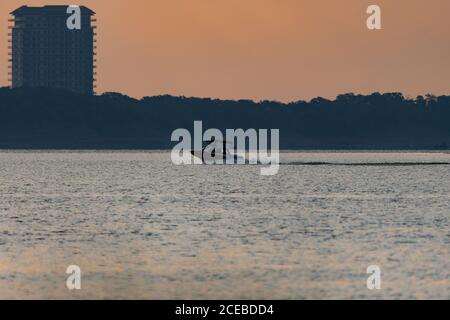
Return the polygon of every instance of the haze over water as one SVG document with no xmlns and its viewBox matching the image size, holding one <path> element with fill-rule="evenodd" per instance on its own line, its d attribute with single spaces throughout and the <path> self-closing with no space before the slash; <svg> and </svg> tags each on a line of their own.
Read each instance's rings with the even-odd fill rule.
<svg viewBox="0 0 450 320">
<path fill-rule="evenodd" d="M 173 166 L 168 152 L 3 152 L 0 156 L 0 298 L 119 298 L 188 299 L 207 298 L 252 299 L 355 298 L 368 299 L 391 298 L 450 299 L 450 165 L 450 153 L 369 153 L 305 152 L 283 153 L 279 174 L 272 177 L 259 176 L 259 166 Z M 66 290 L 66 267 L 75 264 L 82 269 L 82 291 Z M 382 290 L 368 291 L 366 268 L 376 264 L 382 269 Z M 328 165 L 301 165 L 307 162 L 326 162 Z"/>
</svg>

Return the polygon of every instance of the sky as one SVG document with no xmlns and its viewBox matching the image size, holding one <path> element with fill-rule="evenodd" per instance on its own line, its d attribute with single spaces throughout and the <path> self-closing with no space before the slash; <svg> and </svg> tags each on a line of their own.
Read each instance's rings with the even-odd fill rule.
<svg viewBox="0 0 450 320">
<path fill-rule="evenodd" d="M 284 102 L 310 99 L 318 96 L 333 98 L 338 94 L 350 92 L 365 94 L 376 92 L 401 92 L 410 97 L 425 93 L 450 94 L 450 0 L 208 0 L 90 0 L 67 3 L 62 1 L 44 0 L 0 0 L 0 86 L 7 86 L 7 31 L 9 12 L 22 5 L 34 6 L 48 4 L 75 4 L 88 6 L 97 13 L 98 38 L 97 61 L 98 93 L 115 91 L 135 97 L 165 94 L 232 99 L 275 100 Z M 380 5 L 382 12 L 382 30 L 370 31 L 366 28 L 367 7 L 372 4 Z"/>
</svg>

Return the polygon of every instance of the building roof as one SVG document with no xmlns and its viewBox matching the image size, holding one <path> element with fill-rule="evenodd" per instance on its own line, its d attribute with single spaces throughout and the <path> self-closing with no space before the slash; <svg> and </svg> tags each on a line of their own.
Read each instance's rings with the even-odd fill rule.
<svg viewBox="0 0 450 320">
<path fill-rule="evenodd" d="M 16 16 L 27 15 L 56 15 L 67 14 L 67 9 L 68 5 L 45 5 L 47 6 L 37 7 L 21 6 L 9 14 Z M 95 15 L 95 12 L 88 8 L 84 6 L 80 6 L 81 12 L 86 13 L 90 15 Z"/>
</svg>

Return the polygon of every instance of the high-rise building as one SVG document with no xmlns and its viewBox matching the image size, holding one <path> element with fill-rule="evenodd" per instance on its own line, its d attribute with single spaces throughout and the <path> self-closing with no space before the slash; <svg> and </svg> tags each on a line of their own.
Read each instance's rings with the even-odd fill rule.
<svg viewBox="0 0 450 320">
<path fill-rule="evenodd" d="M 10 28 L 9 38 L 10 59 L 10 80 L 13 88 L 22 87 L 41 87 L 62 89 L 85 94 L 93 94 L 95 86 L 95 47 L 95 12 L 83 6 L 79 7 L 79 18 L 80 24 L 75 28 L 69 28 L 68 21 L 73 16 L 67 6 L 53 6 L 33 7 L 23 6 L 10 13 L 14 18 L 9 21 L 14 23 Z"/>
</svg>

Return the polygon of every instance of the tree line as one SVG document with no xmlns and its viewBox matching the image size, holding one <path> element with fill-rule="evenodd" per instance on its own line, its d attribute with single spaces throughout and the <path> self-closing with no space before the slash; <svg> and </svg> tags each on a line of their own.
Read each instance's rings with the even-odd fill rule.
<svg viewBox="0 0 450 320">
<path fill-rule="evenodd" d="M 171 133 L 178 128 L 192 129 L 195 120 L 202 120 L 204 128 L 233 129 L 280 129 L 280 148 L 285 149 L 450 149 L 450 96 L 420 96 L 413 99 L 407 98 L 400 93 L 374 93 L 369 95 L 349 94 L 338 95 L 334 101 L 319 97 L 311 100 L 283 103 L 274 101 L 224 100 L 206 98 L 178 97 L 168 95 L 147 97 L 136 99 L 117 93 L 108 93 L 92 96 L 41 88 L 0 88 L 0 149 L 38 148 L 45 149 L 169 149 L 175 144 L 170 141 Z"/>
</svg>

